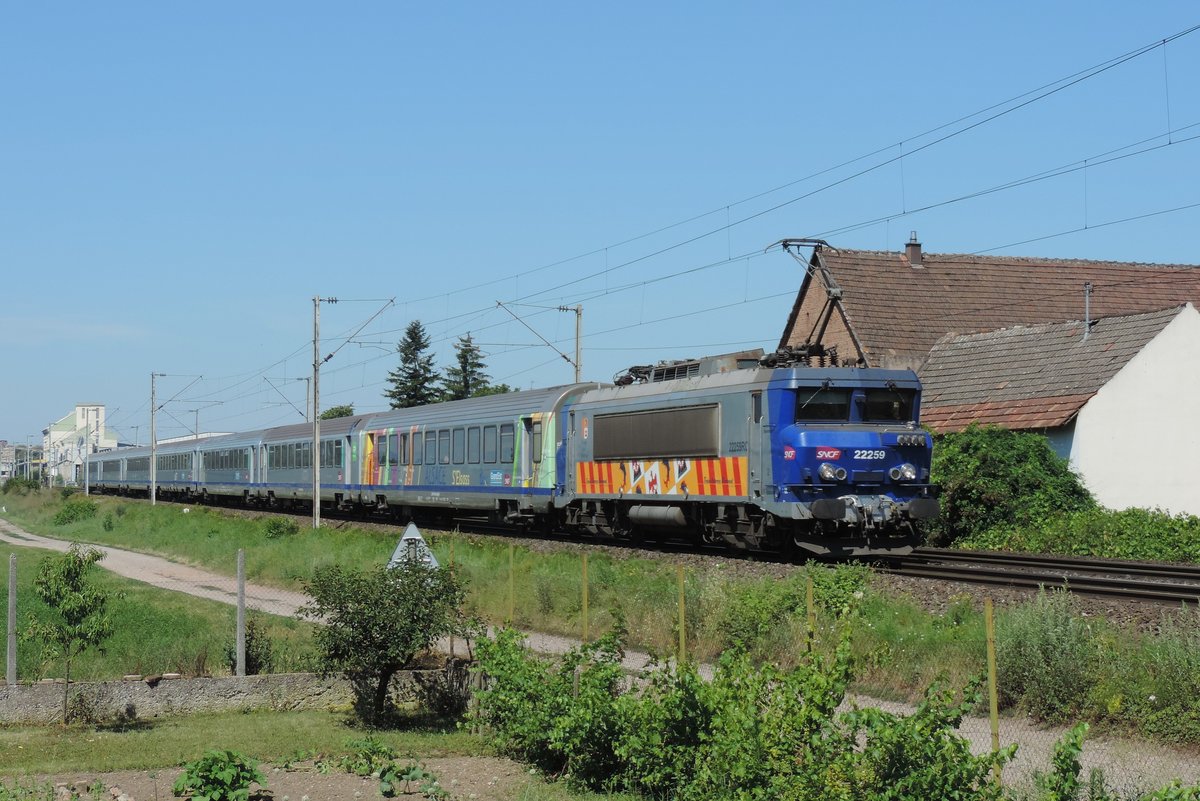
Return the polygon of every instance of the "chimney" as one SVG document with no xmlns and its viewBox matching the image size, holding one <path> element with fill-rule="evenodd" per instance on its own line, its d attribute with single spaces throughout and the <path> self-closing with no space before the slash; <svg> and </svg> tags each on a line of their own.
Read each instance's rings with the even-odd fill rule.
<svg viewBox="0 0 1200 801">
<path fill-rule="evenodd" d="M 922 249 L 921 244 L 918 240 L 916 230 L 910 232 L 910 238 L 905 248 L 905 254 L 911 268 L 923 268 L 922 257 Z"/>
</svg>

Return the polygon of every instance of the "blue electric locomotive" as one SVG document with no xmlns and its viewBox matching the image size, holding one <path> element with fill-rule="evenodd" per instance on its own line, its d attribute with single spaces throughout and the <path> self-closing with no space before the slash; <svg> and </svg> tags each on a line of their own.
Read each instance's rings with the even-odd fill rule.
<svg viewBox="0 0 1200 801">
<path fill-rule="evenodd" d="M 913 372 L 851 367 L 764 366 L 759 351 L 639 368 L 613 385 L 579 384 L 498 395 L 339 419 L 323 424 L 318 454 L 311 447 L 311 428 L 300 425 L 160 445 L 157 449 L 157 491 L 168 497 L 272 506 L 303 506 L 312 502 L 312 469 L 319 467 L 322 506 L 384 514 L 397 519 L 478 515 L 515 526 L 640 540 L 691 539 L 743 549 L 818 555 L 870 555 L 904 551 L 914 544 L 913 522 L 936 516 L 938 508 L 929 479 L 931 438 L 919 428 L 920 385 Z M 89 478 L 97 491 L 139 493 L 149 491 L 149 448 L 104 452 L 89 457 Z"/>
</svg>

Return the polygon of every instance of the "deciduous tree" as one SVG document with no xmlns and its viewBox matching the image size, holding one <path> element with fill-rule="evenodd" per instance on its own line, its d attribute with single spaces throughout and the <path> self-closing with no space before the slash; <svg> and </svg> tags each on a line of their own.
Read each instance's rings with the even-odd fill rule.
<svg viewBox="0 0 1200 801">
<path fill-rule="evenodd" d="M 41 560 L 34 586 L 37 596 L 50 610 L 50 616 L 32 620 L 27 628 L 26 637 L 40 642 L 63 660 L 65 672 L 63 699 L 63 722 L 67 719 L 72 662 L 90 647 L 99 647 L 113 634 L 113 624 L 107 609 L 108 595 L 94 585 L 91 579 L 91 567 L 103 558 L 103 552 L 73 542 L 66 553 Z"/>
<path fill-rule="evenodd" d="M 320 419 L 325 420 L 334 419 L 343 417 L 354 416 L 355 412 L 352 404 L 341 405 L 333 406 L 327 409 L 320 414 Z"/>
<path fill-rule="evenodd" d="M 382 566 L 363 571 L 336 566 L 318 568 L 305 588 L 312 601 L 301 610 L 301 614 L 324 623 L 315 633 L 324 670 L 343 673 L 354 686 L 357 713 L 364 721 L 374 726 L 387 722 L 391 711 L 388 689 L 392 676 L 410 664 L 415 655 L 433 645 L 437 640 L 457 630 L 465 589 L 449 567 L 432 568 L 417 560 L 403 560 L 392 567 Z"/>
</svg>

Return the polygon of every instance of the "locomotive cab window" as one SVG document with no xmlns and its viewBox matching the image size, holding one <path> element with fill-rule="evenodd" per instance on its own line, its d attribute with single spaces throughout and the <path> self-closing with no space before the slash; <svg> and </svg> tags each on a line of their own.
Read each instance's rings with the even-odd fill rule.
<svg viewBox="0 0 1200 801">
<path fill-rule="evenodd" d="M 896 388 L 866 389 L 863 410 L 863 419 L 869 421 L 885 421 L 906 422 L 913 419 L 913 410 L 915 395 L 914 390 L 904 390 Z"/>
<path fill-rule="evenodd" d="M 797 392 L 796 420 L 800 422 L 807 421 L 839 421 L 844 422 L 849 420 L 851 394 L 849 390 L 839 389 L 800 387 Z"/>
</svg>

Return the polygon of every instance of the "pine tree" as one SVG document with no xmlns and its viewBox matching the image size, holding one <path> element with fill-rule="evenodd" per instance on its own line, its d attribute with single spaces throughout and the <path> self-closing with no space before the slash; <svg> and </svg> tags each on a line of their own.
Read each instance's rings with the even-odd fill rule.
<svg viewBox="0 0 1200 801">
<path fill-rule="evenodd" d="M 473 343 L 472 336 L 468 333 L 457 341 L 454 346 L 456 353 L 456 365 L 447 368 L 444 383 L 444 400 L 457 400 L 485 394 L 489 386 L 490 376 L 483 372 L 486 366 L 483 361 L 481 349 Z"/>
<path fill-rule="evenodd" d="M 414 320 L 407 327 L 403 338 L 397 347 L 400 357 L 400 366 L 388 374 L 389 389 L 385 390 L 384 394 L 393 409 L 412 407 L 435 402 L 439 399 L 439 376 L 433 365 L 433 355 L 427 353 L 430 346 L 430 340 L 420 320 Z"/>
</svg>

